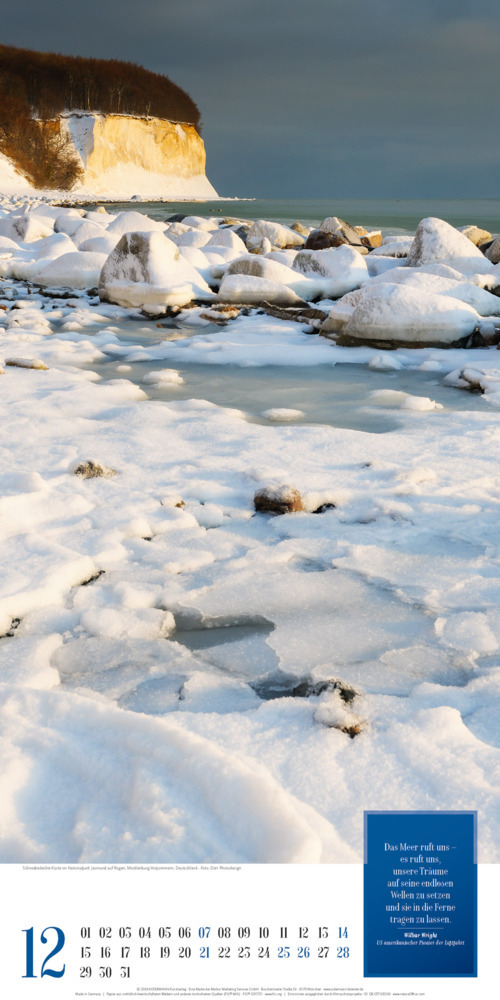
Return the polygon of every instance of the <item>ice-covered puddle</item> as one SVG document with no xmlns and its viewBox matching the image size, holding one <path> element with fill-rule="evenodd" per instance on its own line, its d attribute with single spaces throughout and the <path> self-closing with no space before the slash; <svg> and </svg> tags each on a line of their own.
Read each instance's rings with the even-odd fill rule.
<svg viewBox="0 0 500 1000">
<path fill-rule="evenodd" d="M 165 363 L 157 361 L 130 362 L 126 363 L 111 361 L 91 366 L 104 380 L 126 378 L 140 386 L 150 399 L 169 401 L 205 399 L 220 406 L 238 409 L 252 420 L 268 424 L 301 422 L 326 424 L 374 433 L 383 433 L 395 429 L 401 422 L 397 412 L 401 407 L 406 410 L 484 411 L 485 403 L 481 396 L 448 386 L 433 373 L 402 369 L 398 371 L 378 371 L 361 364 L 321 365 L 309 366 L 297 370 L 296 366 L 244 367 L 237 365 L 207 365 L 191 362 L 172 370 L 180 375 L 179 382 L 168 373 L 164 378 Z"/>
</svg>

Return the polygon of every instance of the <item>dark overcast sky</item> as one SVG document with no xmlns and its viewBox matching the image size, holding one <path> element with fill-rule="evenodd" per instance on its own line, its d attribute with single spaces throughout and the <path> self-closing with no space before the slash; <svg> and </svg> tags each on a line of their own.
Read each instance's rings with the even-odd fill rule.
<svg viewBox="0 0 500 1000">
<path fill-rule="evenodd" d="M 220 194 L 259 197 L 499 197 L 500 150 L 500 0 L 85 0 L 69 0 L 57 7 L 52 0 L 19 0 L 1 13 L 1 42 L 22 47 L 133 61 L 166 75 L 189 92 L 202 111 L 208 175 Z"/>
</svg>

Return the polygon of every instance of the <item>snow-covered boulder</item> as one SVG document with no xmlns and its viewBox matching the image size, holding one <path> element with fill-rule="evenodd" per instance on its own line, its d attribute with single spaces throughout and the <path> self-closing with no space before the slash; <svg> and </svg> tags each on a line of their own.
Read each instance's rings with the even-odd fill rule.
<svg viewBox="0 0 500 1000">
<path fill-rule="evenodd" d="M 407 257 L 413 245 L 413 238 L 410 236 L 397 236 L 386 240 L 372 250 L 370 256 L 380 256 L 400 258 Z"/>
<path fill-rule="evenodd" d="M 265 255 L 269 260 L 277 261 L 291 267 L 298 251 L 297 249 L 284 249 L 280 250 L 272 250 Z"/>
<path fill-rule="evenodd" d="M 98 285 L 101 270 L 107 258 L 104 254 L 75 251 L 69 253 L 65 253 L 48 262 L 39 263 L 38 268 L 32 272 L 31 279 L 34 283 L 47 287 L 63 287 L 81 289 L 92 288 Z"/>
<path fill-rule="evenodd" d="M 324 279 L 314 274 L 310 277 L 305 275 L 285 264 L 268 257 L 251 254 L 247 254 L 230 263 L 226 273 L 228 275 L 238 274 L 243 275 L 250 275 L 289 287 L 304 300 L 309 301 L 320 294 L 327 295 Z"/>
<path fill-rule="evenodd" d="M 178 236 L 172 237 L 170 233 L 167 236 L 175 242 L 177 246 L 181 246 L 201 248 L 210 241 L 210 233 L 205 230 L 199 229 L 191 229 Z"/>
<path fill-rule="evenodd" d="M 269 279 L 245 274 L 231 274 L 224 277 L 217 296 L 218 301 L 245 304 L 259 304 L 263 302 L 284 306 L 294 306 L 303 304 L 303 300 L 289 287 Z"/>
<path fill-rule="evenodd" d="M 101 237 L 106 233 L 106 228 L 93 222 L 84 219 L 77 227 L 72 234 L 73 243 L 79 248 L 82 243 L 90 239 Z"/>
<path fill-rule="evenodd" d="M 302 250 L 297 253 L 293 261 L 292 269 L 310 278 L 322 279 L 323 295 L 331 297 L 339 297 L 356 288 L 368 279 L 368 271 L 365 259 L 354 248 L 346 245 L 340 247 L 321 250 Z"/>
<path fill-rule="evenodd" d="M 52 233 L 52 235 L 31 245 L 35 251 L 29 260 L 19 256 L 13 257 L 5 270 L 5 275 L 20 280 L 38 282 L 38 277 L 49 262 L 64 255 L 75 253 L 76 248 L 70 237 L 62 233 Z"/>
<path fill-rule="evenodd" d="M 212 231 L 218 228 L 218 223 L 216 220 L 192 215 L 183 217 L 183 224 L 192 229 L 196 229 L 204 231 Z"/>
<path fill-rule="evenodd" d="M 204 272 L 210 267 L 210 262 L 202 249 L 195 246 L 185 246 L 181 245 L 179 248 L 179 259 L 185 259 L 193 266 L 205 276 Z"/>
<path fill-rule="evenodd" d="M 241 254 L 246 254 L 247 250 L 246 246 L 242 239 L 230 228 L 223 228 L 216 231 L 211 235 L 207 244 L 207 249 L 212 246 L 225 247 Z"/>
<path fill-rule="evenodd" d="M 327 234 L 335 234 L 343 237 L 349 244 L 356 245 L 361 245 L 361 239 L 355 228 L 344 220 L 337 217 L 328 217 L 323 220 L 320 226 L 320 232 Z"/>
<path fill-rule="evenodd" d="M 165 224 L 164 233 L 170 238 L 177 236 L 190 231 L 190 227 L 180 222 L 171 222 Z"/>
<path fill-rule="evenodd" d="M 36 256 L 38 261 L 45 259 L 54 259 L 66 254 L 75 252 L 76 247 L 71 238 L 65 233 L 54 233 L 40 241 L 36 248 Z"/>
<path fill-rule="evenodd" d="M 19 244 L 11 238 L 0 234 L 0 255 L 17 252 L 19 251 Z"/>
<path fill-rule="evenodd" d="M 157 231 L 163 232 L 165 229 L 165 223 L 152 219 L 143 213 L 132 211 L 119 213 L 107 227 L 107 232 L 120 236 L 126 233 L 138 232 Z"/>
<path fill-rule="evenodd" d="M 206 282 L 197 270 L 185 259 L 180 257 L 178 247 L 161 232 L 125 232 L 103 266 L 99 283 L 99 295 L 102 300 L 114 302 L 125 307 L 184 305 L 194 299 L 211 300 L 214 296 Z"/>
<path fill-rule="evenodd" d="M 62 232 L 72 237 L 74 233 L 78 228 L 81 225 L 84 213 L 83 210 L 75 209 L 62 209 L 54 222 L 53 228 L 55 232 Z"/>
<path fill-rule="evenodd" d="M 78 248 L 81 251 L 103 253 L 107 256 L 113 251 L 117 243 L 121 237 L 113 234 L 109 234 L 103 230 L 102 235 L 93 237 L 79 243 Z"/>
<path fill-rule="evenodd" d="M 340 301 L 338 310 L 334 307 L 322 327 L 322 333 L 335 332 L 342 340 L 413 345 L 449 345 L 469 336 L 477 326 L 480 320 L 479 314 L 471 305 L 446 295 L 398 284 L 382 283 L 365 286 L 361 291 L 354 293 L 355 305 Z"/>
<path fill-rule="evenodd" d="M 368 272 L 370 276 L 378 276 L 392 269 L 400 266 L 398 258 L 383 255 L 381 256 L 376 256 L 372 251 L 367 258 L 366 261 Z"/>
<path fill-rule="evenodd" d="M 53 206 L 46 203 L 41 203 L 37 205 L 31 205 L 29 208 L 29 213 L 31 217 L 35 216 L 46 221 L 47 224 L 53 229 L 55 221 L 61 214 L 62 210 L 60 206 Z"/>
<path fill-rule="evenodd" d="M 421 220 L 416 231 L 412 246 L 408 254 L 407 261 L 408 266 L 415 267 L 431 263 L 442 262 L 447 264 L 464 274 L 487 273 L 493 265 L 485 257 L 479 248 L 474 245 L 468 237 L 443 220 L 432 217 Z"/>
<path fill-rule="evenodd" d="M 263 241 L 267 239 L 271 245 L 279 248 L 287 246 L 304 246 L 305 240 L 303 236 L 290 228 L 280 224 L 263 220 L 256 220 L 251 227 L 247 234 L 246 242 L 248 249 L 258 249 L 263 245 Z"/>
<path fill-rule="evenodd" d="M 96 223 L 104 228 L 116 217 L 112 214 L 108 213 L 103 206 L 100 206 L 94 210 L 86 211 L 84 217 L 85 219 Z"/>
<path fill-rule="evenodd" d="M 49 224 L 47 219 L 27 213 L 22 215 L 0 219 L 0 236 L 8 237 L 18 243 L 29 243 L 52 235 L 54 231 L 53 226 Z"/>
<path fill-rule="evenodd" d="M 401 266 L 391 270 L 390 274 L 372 278 L 370 283 L 372 288 L 380 286 L 384 283 L 399 284 L 419 290 L 424 296 L 429 292 L 448 296 L 471 305 L 482 316 L 500 316 L 500 298 L 476 284 L 466 280 L 457 272 L 442 265 L 444 271 L 449 271 L 451 276 L 431 273 L 424 268 L 409 268 Z M 348 304 L 355 304 L 357 295 L 354 293 L 346 297 Z"/>
<path fill-rule="evenodd" d="M 284 264 L 269 258 L 258 255 L 246 254 L 230 263 L 227 270 L 227 274 L 244 274 L 269 279 L 267 280 L 288 284 L 292 281 L 297 279 L 298 275 L 292 268 Z"/>
</svg>

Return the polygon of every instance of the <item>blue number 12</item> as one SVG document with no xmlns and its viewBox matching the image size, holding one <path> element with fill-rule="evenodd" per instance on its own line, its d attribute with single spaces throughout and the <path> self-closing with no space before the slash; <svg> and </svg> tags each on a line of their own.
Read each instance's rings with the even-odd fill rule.
<svg viewBox="0 0 500 1000">
<path fill-rule="evenodd" d="M 46 968 L 47 962 L 62 950 L 65 942 L 65 936 L 63 932 L 60 928 L 52 926 L 46 928 L 42 931 L 40 939 L 43 944 L 47 943 L 46 931 L 55 930 L 57 934 L 57 942 L 54 948 L 45 959 L 41 968 L 41 977 L 47 975 L 55 978 L 59 978 L 63 976 L 65 971 L 65 965 L 58 971 Z M 26 943 L 26 974 L 21 978 L 37 978 L 33 971 L 34 965 L 33 927 L 22 931 L 27 934 Z"/>
</svg>

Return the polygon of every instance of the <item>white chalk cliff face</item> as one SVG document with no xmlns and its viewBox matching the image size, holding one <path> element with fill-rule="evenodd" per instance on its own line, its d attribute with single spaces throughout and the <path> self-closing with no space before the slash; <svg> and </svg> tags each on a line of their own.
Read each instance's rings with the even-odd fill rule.
<svg viewBox="0 0 500 1000">
<path fill-rule="evenodd" d="M 127 198 L 137 195 L 154 198 L 216 198 L 217 193 L 206 177 L 205 166 L 206 157 L 204 143 L 193 125 L 176 123 L 153 117 L 143 118 L 126 115 L 73 112 L 62 116 L 61 127 L 67 129 L 85 172 L 75 189 L 100 195 L 122 196 Z"/>
</svg>

